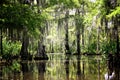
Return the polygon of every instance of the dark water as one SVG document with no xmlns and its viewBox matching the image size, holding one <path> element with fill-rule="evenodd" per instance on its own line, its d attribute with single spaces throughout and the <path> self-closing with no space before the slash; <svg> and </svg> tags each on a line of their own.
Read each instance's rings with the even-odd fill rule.
<svg viewBox="0 0 120 80">
<path fill-rule="evenodd" d="M 71 56 L 67 57 L 63 55 L 59 54 L 55 55 L 56 54 L 50 54 L 49 56 L 49 60 L 47 61 L 14 61 L 10 64 L 4 65 L 0 65 L 0 80 L 105 80 L 104 77 L 104 75 L 108 72 L 108 68 L 106 63 L 106 59 L 102 56 L 91 56 L 93 57 L 83 56 L 79 57 L 75 56 Z"/>
</svg>

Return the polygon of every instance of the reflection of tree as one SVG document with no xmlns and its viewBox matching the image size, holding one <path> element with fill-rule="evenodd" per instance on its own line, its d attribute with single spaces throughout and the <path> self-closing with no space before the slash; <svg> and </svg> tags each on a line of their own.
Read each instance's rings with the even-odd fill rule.
<svg viewBox="0 0 120 80">
<path fill-rule="evenodd" d="M 115 76 L 115 80 L 120 80 L 120 59 L 117 55 L 115 58 L 114 56 L 114 64 L 113 62 L 114 66 Z"/>
<path fill-rule="evenodd" d="M 117 67 L 115 69 L 115 80 L 120 80 L 120 64 L 118 65 L 117 63 Z"/>
<path fill-rule="evenodd" d="M 21 68 L 23 73 L 23 80 L 33 80 L 33 67 L 34 67 L 33 63 L 32 63 L 24 62 L 26 63 L 21 63 L 21 67 L 23 68 Z"/>
<path fill-rule="evenodd" d="M 65 66 L 66 76 L 66 80 L 69 80 L 69 58 L 68 55 L 65 61 Z"/>
<path fill-rule="evenodd" d="M 118 56 L 114 56 L 111 54 L 108 55 L 107 67 L 108 65 L 108 70 L 106 74 L 105 75 L 105 80 L 109 79 L 112 80 L 120 80 L 120 60 Z"/>
<path fill-rule="evenodd" d="M 46 62 L 45 61 L 41 61 L 37 63 L 38 68 L 38 72 L 39 76 L 38 80 L 45 80 L 44 75 L 44 74 L 46 71 Z"/>
<path fill-rule="evenodd" d="M 81 80 L 81 71 L 80 60 L 80 56 L 78 54 L 77 59 L 77 80 Z"/>
<path fill-rule="evenodd" d="M 100 80 L 100 60 L 98 60 L 98 80 Z"/>
<path fill-rule="evenodd" d="M 46 66 L 46 62 L 45 61 L 42 61 L 38 62 L 22 62 L 21 64 L 22 68 L 21 66 L 21 70 L 23 73 L 23 80 L 46 80 L 44 78 L 44 74 L 46 70 L 45 71 Z"/>
<path fill-rule="evenodd" d="M 19 79 L 20 80 L 20 73 L 21 75 L 20 69 L 20 65 L 17 61 L 13 61 L 9 63 L 9 64 L 5 62 L 5 63 L 0 64 L 0 80 L 18 80 Z"/>
<path fill-rule="evenodd" d="M 93 74 L 93 75 L 98 73 L 97 70 L 98 72 L 98 68 L 97 61 L 95 60 L 89 60 L 89 64 L 88 62 L 89 66 L 89 74 Z"/>
<path fill-rule="evenodd" d="M 102 58 L 100 56 L 98 57 L 98 56 L 87 56 L 86 59 L 84 59 L 84 61 L 82 63 L 83 63 L 83 66 L 82 66 L 82 73 L 83 75 L 82 75 L 82 80 L 84 78 L 87 79 L 87 80 L 90 79 L 90 80 L 93 80 L 96 79 L 96 80 L 101 80 L 102 79 L 103 80 L 104 76 L 102 78 L 101 75 L 104 75 L 104 71 L 105 71 L 106 65 L 105 65 L 104 60 L 102 61 L 100 59 Z M 100 58 L 99 58 L 100 57 Z"/>
<path fill-rule="evenodd" d="M 84 75 L 85 77 L 84 73 L 85 75 L 85 61 L 82 61 L 82 70 L 83 78 L 82 76 L 83 80 L 84 80 Z"/>
<path fill-rule="evenodd" d="M 2 74 L 3 76 L 2 70 L 2 66 L 0 64 L 0 80 L 2 80 Z"/>
</svg>

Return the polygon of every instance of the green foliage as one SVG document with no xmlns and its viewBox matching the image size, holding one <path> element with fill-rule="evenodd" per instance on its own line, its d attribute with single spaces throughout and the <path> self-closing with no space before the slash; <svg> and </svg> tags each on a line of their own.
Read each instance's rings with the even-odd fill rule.
<svg viewBox="0 0 120 80">
<path fill-rule="evenodd" d="M 116 43 L 113 41 L 109 42 L 105 41 L 102 43 L 101 44 L 101 51 L 103 54 L 116 53 Z"/>
<path fill-rule="evenodd" d="M 80 2 L 79 1 L 81 0 L 50 0 L 49 3 L 49 5 L 54 5 L 52 6 L 56 5 L 60 4 L 58 5 L 62 5 L 66 8 L 69 8 L 80 7 Z"/>
<path fill-rule="evenodd" d="M 63 2 L 65 6 L 71 8 L 76 7 L 80 7 L 79 0 L 64 0 Z"/>
<path fill-rule="evenodd" d="M 97 53 L 96 52 L 97 45 L 96 42 L 90 42 L 89 46 L 88 47 L 88 53 L 93 54 Z"/>
<path fill-rule="evenodd" d="M 80 26 L 82 26 L 83 25 L 84 17 L 80 15 L 76 15 L 75 17 L 76 21 L 76 24 Z"/>
<path fill-rule="evenodd" d="M 13 42 L 10 40 L 8 42 L 8 39 L 7 41 L 5 37 L 3 40 L 3 52 L 2 57 L 5 58 L 5 59 L 10 57 L 13 56 L 19 55 L 21 47 L 21 42 L 17 41 Z"/>
<path fill-rule="evenodd" d="M 40 14 L 31 9 L 29 5 L 13 4 L 4 4 L 0 6 L 0 14 L 1 12 L 0 17 L 0 23 L 1 23 L 3 28 L 12 28 L 16 29 L 14 28 L 27 29 L 32 35 L 37 34 L 39 33 L 36 31 L 36 28 L 42 27 L 40 25 L 44 22 L 45 22 L 46 17 L 47 19 L 47 14 L 46 16 L 44 12 L 44 14 Z"/>
<path fill-rule="evenodd" d="M 110 18 L 111 19 L 113 17 L 117 17 L 115 16 L 120 15 L 120 7 L 119 6 L 114 9 L 110 11 L 112 12 L 106 16 L 108 17 L 106 18 Z"/>
<path fill-rule="evenodd" d="M 101 39 L 105 36 L 102 35 L 107 33 L 105 33 L 105 24 L 104 22 L 102 27 L 101 22 L 101 20 L 105 21 L 106 17 L 111 20 L 112 17 L 117 17 L 115 16 L 120 15 L 120 8 L 119 6 L 112 10 L 111 9 L 108 4 L 110 4 L 108 0 L 45 0 L 39 1 L 43 3 L 44 4 L 39 5 L 35 3 L 32 4 L 34 5 L 23 4 L 18 2 L 21 0 L 4 0 L 0 1 L 2 2 L 0 6 L 0 27 L 10 29 L 22 29 L 20 30 L 26 29 L 27 33 L 31 38 L 35 38 L 36 39 L 32 39 L 30 45 L 29 43 L 28 51 L 31 53 L 36 53 L 36 50 L 38 45 L 37 43 L 40 37 L 41 38 L 46 39 L 46 44 L 48 52 L 50 52 L 51 48 L 52 45 L 54 50 L 56 52 L 62 51 L 64 47 L 65 29 L 63 28 L 65 25 L 65 18 L 66 10 L 70 11 L 69 12 L 68 19 L 69 43 L 71 52 L 76 52 L 76 36 L 77 32 L 80 32 L 80 39 L 81 51 L 84 52 L 96 53 L 97 45 L 97 35 L 102 36 L 99 41 L 100 41 L 100 48 L 99 52 L 101 52 L 106 53 L 110 51 L 115 52 L 115 45 L 116 47 L 115 41 L 107 43 L 110 39 L 106 37 L 108 41 Z M 4 37 L 3 42 L 3 53 L 4 57 L 14 55 L 18 55 L 20 51 L 21 43 L 18 41 L 14 42 L 10 40 L 8 42 Z M 97 32 L 98 27 L 100 27 L 103 34 Z M 82 38 L 83 40 L 82 34 L 84 34 L 84 46 L 82 46 Z M 76 10 L 80 10 L 76 13 L 75 15 Z M 117 0 L 117 4 L 119 4 L 119 1 Z M 60 28 L 56 28 L 57 25 Z M 58 23 L 58 20 L 62 20 L 60 21 Z M 40 10 L 40 12 L 37 11 Z M 9 34 L 9 29 L 8 32 Z"/>
</svg>

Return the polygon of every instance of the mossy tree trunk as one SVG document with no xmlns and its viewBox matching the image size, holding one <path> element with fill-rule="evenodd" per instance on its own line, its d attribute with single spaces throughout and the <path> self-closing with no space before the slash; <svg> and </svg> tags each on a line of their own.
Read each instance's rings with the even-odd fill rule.
<svg viewBox="0 0 120 80">
<path fill-rule="evenodd" d="M 76 19 L 76 23 L 75 21 L 76 27 L 76 33 L 77 45 L 77 54 L 79 55 L 81 51 L 80 50 L 80 28 L 81 24 L 79 23 L 79 19 L 78 18 L 80 13 L 78 8 L 77 10 L 76 8 L 76 17 L 77 15 Z"/>
<path fill-rule="evenodd" d="M 22 45 L 20 53 L 22 59 L 28 59 L 29 57 L 28 48 L 29 42 L 29 38 L 27 34 L 27 30 L 25 28 L 23 31 L 23 36 Z"/>
<path fill-rule="evenodd" d="M 120 54 L 119 51 L 119 35 L 118 28 L 119 24 L 118 21 L 119 23 L 117 16 L 114 20 L 114 26 L 115 36 L 114 34 L 116 41 L 115 39 L 116 43 L 116 50 L 117 48 L 116 53 L 117 51 L 116 55 L 119 55 Z"/>
<path fill-rule="evenodd" d="M 42 28 L 40 25 L 40 29 L 39 29 L 42 35 L 43 36 L 40 35 L 38 43 L 37 53 L 35 59 L 48 59 L 48 58 L 47 54 L 46 56 L 45 45 L 43 44 L 44 40 L 43 41 L 44 37 L 45 28 L 44 24 Z M 46 6 L 44 5 L 45 3 L 45 1 L 41 0 L 43 1 L 37 0 L 38 12 L 40 15 L 42 12 L 39 7 L 41 6 L 42 7 Z M 47 25 L 47 22 L 46 23 Z"/>
<path fill-rule="evenodd" d="M 84 49 L 84 43 L 85 45 L 84 36 L 84 25 L 82 25 L 82 49 Z M 82 14 L 83 18 L 85 14 L 84 6 L 85 4 L 84 0 L 82 0 Z"/>
<path fill-rule="evenodd" d="M 66 54 L 70 54 L 69 41 L 69 35 L 68 26 L 68 22 L 69 10 L 66 10 L 65 19 L 65 52 Z"/>
<path fill-rule="evenodd" d="M 100 40 L 99 42 L 100 36 L 100 27 L 98 25 L 97 32 L 97 54 L 99 54 L 100 46 L 100 42 L 99 44 Z"/>
</svg>

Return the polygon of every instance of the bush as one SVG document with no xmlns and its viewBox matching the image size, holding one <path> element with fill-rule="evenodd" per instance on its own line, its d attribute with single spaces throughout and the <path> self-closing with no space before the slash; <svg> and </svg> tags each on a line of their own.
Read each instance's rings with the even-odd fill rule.
<svg viewBox="0 0 120 80">
<path fill-rule="evenodd" d="M 102 53 L 107 54 L 111 52 L 114 53 L 116 53 L 116 42 L 115 41 L 107 42 L 107 41 L 103 43 L 101 47 L 102 51 Z"/>
<path fill-rule="evenodd" d="M 13 42 L 10 40 L 6 40 L 6 38 L 3 38 L 3 44 L 2 42 L 3 46 L 3 52 L 2 57 L 6 59 L 13 56 L 19 55 L 21 47 L 21 42 L 17 41 Z"/>
</svg>

